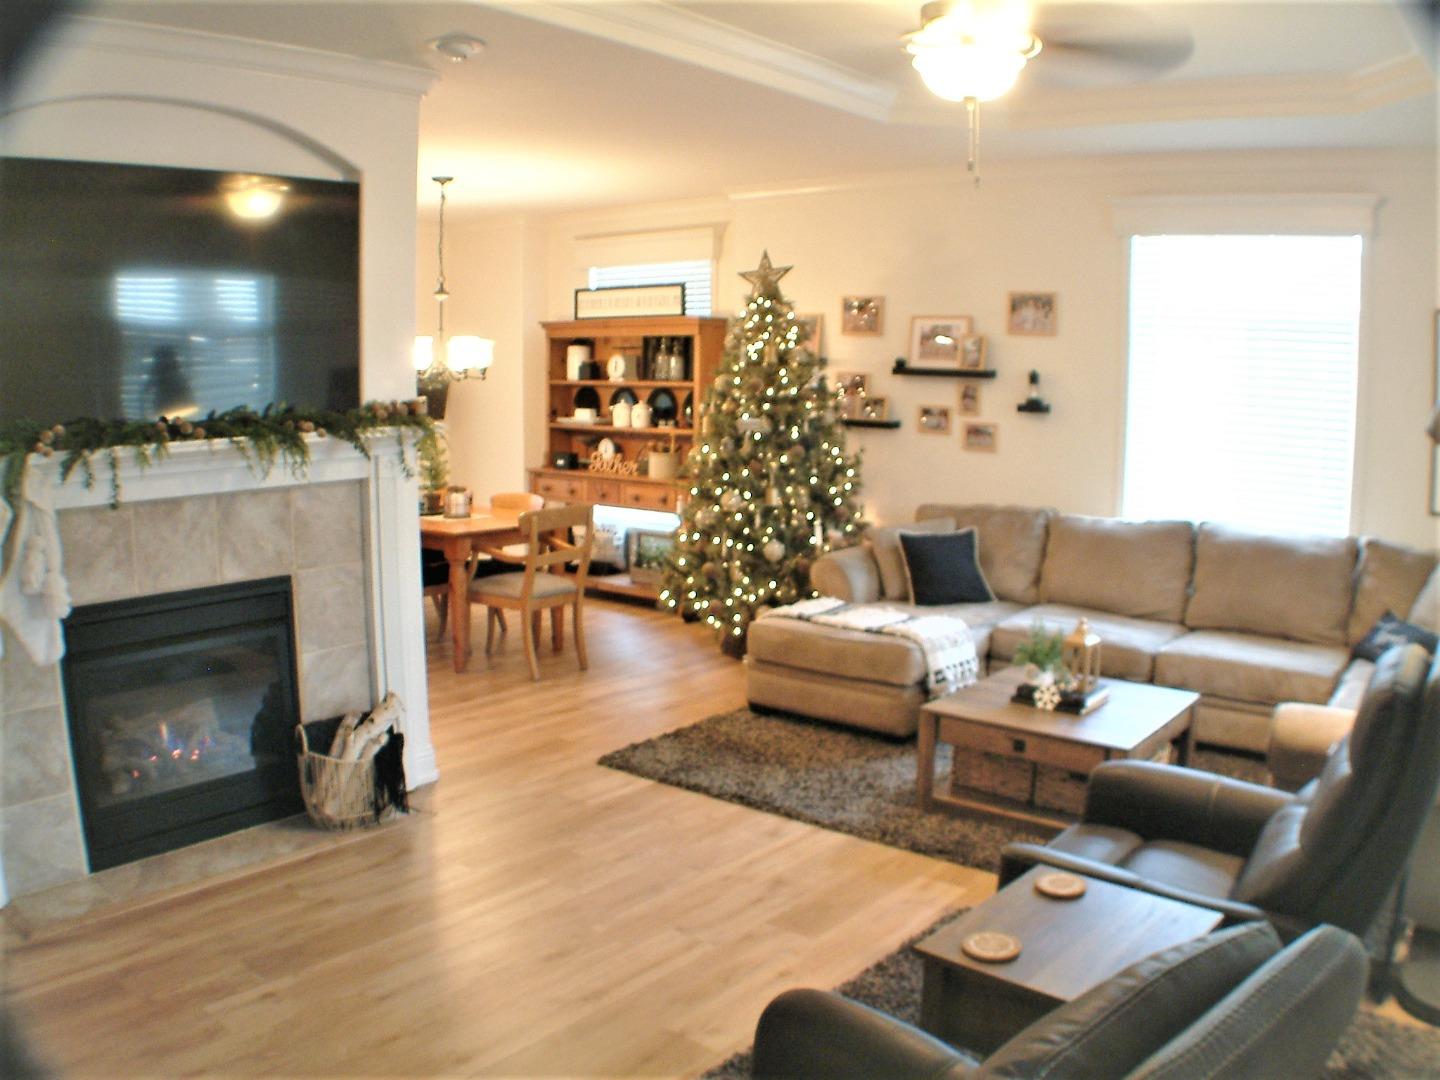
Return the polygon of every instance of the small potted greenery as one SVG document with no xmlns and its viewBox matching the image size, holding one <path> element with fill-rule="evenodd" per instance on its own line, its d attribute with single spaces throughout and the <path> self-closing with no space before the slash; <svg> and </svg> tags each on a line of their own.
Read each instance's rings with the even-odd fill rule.
<svg viewBox="0 0 1440 1080">
<path fill-rule="evenodd" d="M 1017 648 L 1013 657 L 1014 663 L 1026 665 L 1026 683 L 1040 685 L 1052 683 L 1064 686 L 1071 677 L 1063 658 L 1064 635 L 1061 631 L 1048 632 L 1043 621 L 1037 618 L 1032 624 L 1029 635 Z"/>
<path fill-rule="evenodd" d="M 445 495 L 449 480 L 447 451 L 444 442 L 437 438 L 429 452 L 420 453 L 420 512 L 424 515 L 436 515 L 443 513 Z"/>
</svg>

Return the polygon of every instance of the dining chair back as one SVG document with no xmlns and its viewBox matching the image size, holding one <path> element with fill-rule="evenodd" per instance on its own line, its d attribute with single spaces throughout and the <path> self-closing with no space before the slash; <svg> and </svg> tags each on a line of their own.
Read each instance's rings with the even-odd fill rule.
<svg viewBox="0 0 1440 1080">
<path fill-rule="evenodd" d="M 522 619 L 527 659 L 533 679 L 539 681 L 538 651 L 541 613 L 546 609 L 551 611 L 553 648 L 558 652 L 563 646 L 564 608 L 572 608 L 576 651 L 581 671 L 589 668 L 583 633 L 583 602 L 593 543 L 593 508 L 588 503 L 522 512 L 517 525 L 527 548 L 523 557 L 498 549 L 483 549 L 498 562 L 524 566 L 521 570 L 475 578 L 471 585 L 471 600 L 487 607 L 486 653 L 493 652 L 496 622 L 504 609 L 519 610 Z M 574 539 L 576 530 L 584 530 L 578 544 Z"/>
<path fill-rule="evenodd" d="M 443 556 L 436 552 L 422 551 L 422 594 L 431 598 L 435 605 L 438 617 L 437 641 L 444 641 L 449 611 L 449 567 Z M 527 510 L 542 509 L 545 500 L 541 495 L 525 492 L 505 492 L 491 496 L 489 503 L 491 512 L 497 516 L 514 516 Z M 466 561 L 470 581 L 481 574 L 505 572 L 505 565 L 483 555 L 474 554 Z M 501 615 L 501 629 L 506 629 Z"/>
</svg>

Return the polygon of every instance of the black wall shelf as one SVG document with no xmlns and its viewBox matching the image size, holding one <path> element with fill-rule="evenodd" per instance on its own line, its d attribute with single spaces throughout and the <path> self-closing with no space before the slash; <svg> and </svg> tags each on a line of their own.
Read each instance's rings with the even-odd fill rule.
<svg viewBox="0 0 1440 1080">
<path fill-rule="evenodd" d="M 994 379 L 998 373 L 996 369 L 969 369 L 947 368 L 912 367 L 898 360 L 892 369 L 892 374 L 902 376 L 919 376 L 980 379 Z"/>
<path fill-rule="evenodd" d="M 848 427 L 887 429 L 898 429 L 901 425 L 901 420 L 895 419 L 841 418 L 841 424 Z"/>
<path fill-rule="evenodd" d="M 1051 411 L 1051 406 L 1047 403 L 1028 400 L 1017 405 L 1017 412 L 1023 413 L 1044 414 L 1049 414 Z"/>
</svg>

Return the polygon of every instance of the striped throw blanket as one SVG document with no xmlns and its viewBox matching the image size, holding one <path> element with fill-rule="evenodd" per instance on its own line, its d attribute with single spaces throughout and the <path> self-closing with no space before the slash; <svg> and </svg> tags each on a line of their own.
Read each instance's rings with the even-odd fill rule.
<svg viewBox="0 0 1440 1080">
<path fill-rule="evenodd" d="M 969 626 L 958 617 L 938 615 L 916 615 L 894 608 L 871 604 L 853 605 L 834 597 L 818 597 L 761 612 L 760 618 L 791 618 L 844 629 L 892 635 L 912 641 L 920 648 L 925 661 L 927 694 L 934 699 L 974 683 L 978 680 L 978 660 Z"/>
</svg>

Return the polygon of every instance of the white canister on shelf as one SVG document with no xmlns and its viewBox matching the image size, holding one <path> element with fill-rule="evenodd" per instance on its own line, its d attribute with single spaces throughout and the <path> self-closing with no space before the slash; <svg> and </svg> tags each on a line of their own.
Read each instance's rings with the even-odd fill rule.
<svg viewBox="0 0 1440 1080">
<path fill-rule="evenodd" d="M 566 352 L 566 378 L 571 381 L 576 381 L 580 379 L 582 366 L 591 360 L 591 345 L 583 343 L 567 345 Z"/>
<path fill-rule="evenodd" d="M 611 405 L 610 409 L 613 425 L 617 427 L 629 427 L 632 421 L 632 405 L 627 401 L 622 400 Z"/>
<path fill-rule="evenodd" d="M 652 412 L 651 408 L 646 402 L 638 402 L 632 406 L 630 414 L 630 425 L 635 428 L 647 428 L 651 426 Z"/>
</svg>

